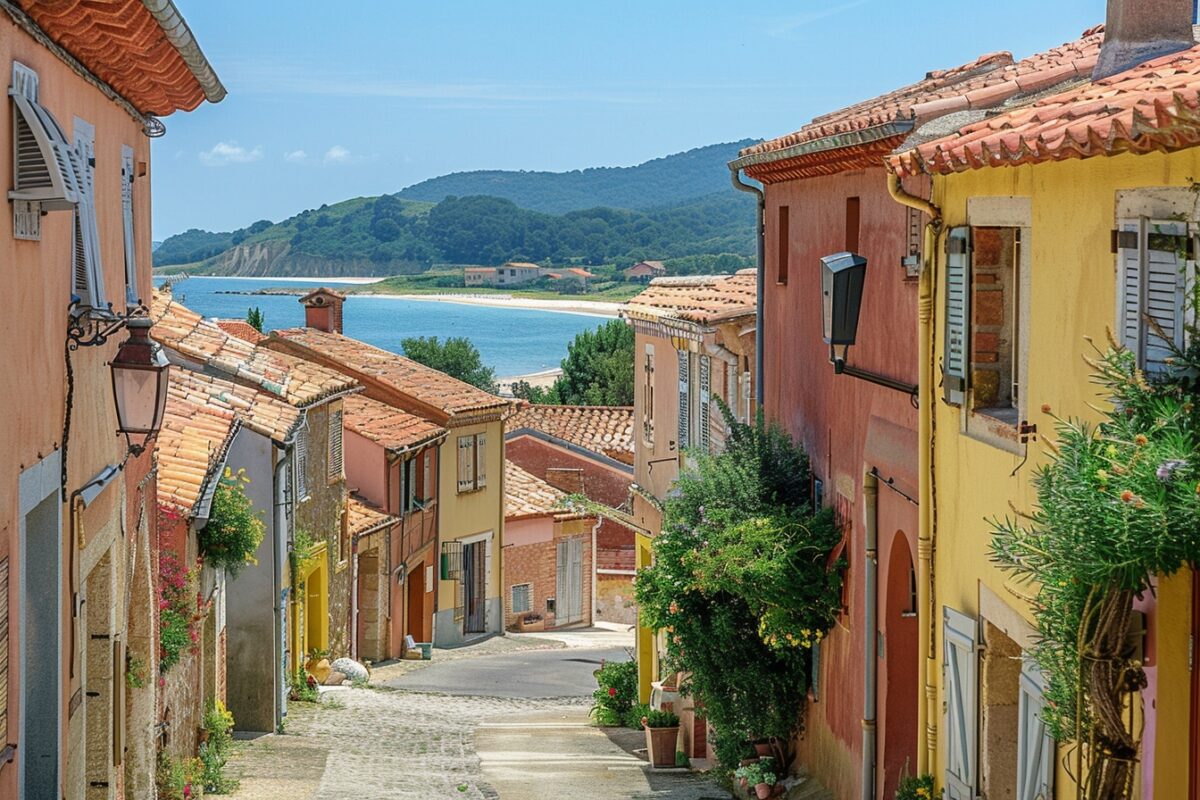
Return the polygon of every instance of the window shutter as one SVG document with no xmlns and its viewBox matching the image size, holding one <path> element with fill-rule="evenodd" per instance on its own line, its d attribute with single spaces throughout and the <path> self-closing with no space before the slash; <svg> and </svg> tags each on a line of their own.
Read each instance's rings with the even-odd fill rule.
<svg viewBox="0 0 1200 800">
<path fill-rule="evenodd" d="M 50 113 L 39 104 L 39 83 L 37 73 L 14 60 L 11 86 L 9 92 L 13 105 L 13 190 L 8 193 L 14 203 L 14 235 L 18 238 L 40 240 L 40 215 L 43 210 L 73 210 L 79 199 L 79 189 L 70 156 L 71 148 L 61 127 Z"/>
<path fill-rule="evenodd" d="M 133 148 L 123 144 L 121 153 L 122 163 L 122 205 L 124 252 L 126 287 L 126 303 L 128 307 L 135 307 L 141 303 L 138 295 L 136 251 L 134 233 L 133 189 L 134 175 L 134 159 Z"/>
<path fill-rule="evenodd" d="M 294 446 L 294 460 L 296 475 L 296 490 L 299 500 L 308 497 L 307 477 L 308 455 L 308 432 L 306 427 L 297 433 Z"/>
<path fill-rule="evenodd" d="M 112 747 L 112 766 L 119 766 L 123 763 L 125 726 L 127 657 L 125 642 L 115 638 L 111 643 L 112 651 L 111 673 L 112 687 L 111 705 Z"/>
<path fill-rule="evenodd" d="M 0 562 L 0 737 L 0 741 L 8 742 L 8 689 L 10 632 L 9 627 L 9 557 L 4 557 Z"/>
<path fill-rule="evenodd" d="M 1184 346 L 1185 280 L 1187 237 L 1187 227 L 1185 222 L 1156 220 L 1149 223 L 1146 233 L 1146 279 L 1144 313 L 1155 324 L 1145 323 L 1144 336 L 1144 351 L 1145 367 L 1148 371 L 1159 372 L 1167 370 L 1167 359 Z"/>
<path fill-rule="evenodd" d="M 698 442 L 701 449 L 704 453 L 709 453 L 711 448 L 711 359 L 707 354 L 699 357 L 699 419 Z"/>
<path fill-rule="evenodd" d="M 463 436 L 457 438 L 457 492 L 469 491 L 474 488 L 474 436 Z"/>
<path fill-rule="evenodd" d="M 80 298 L 81 307 L 95 311 L 107 311 L 94 196 L 94 148 L 95 134 L 94 127 L 77 117 L 74 122 L 75 147 L 72 152 L 71 159 L 79 189 L 79 198 L 75 208 L 75 241 L 73 249 L 73 294 Z"/>
<path fill-rule="evenodd" d="M 486 433 L 481 433 L 476 435 L 475 460 L 475 488 L 485 488 L 487 484 L 486 465 Z"/>
<path fill-rule="evenodd" d="M 944 396 L 950 403 L 961 404 L 967 390 L 969 362 L 971 249 L 970 228 L 964 226 L 951 229 L 947 239 L 947 259 L 943 375 Z"/>
<path fill-rule="evenodd" d="M 1129 219 L 1118 222 L 1117 241 L 1123 245 L 1118 248 L 1118 322 L 1121 344 L 1135 354 L 1141 362 L 1141 272 L 1141 243 L 1143 239 L 1140 220 Z"/>
<path fill-rule="evenodd" d="M 743 375 L 741 387 L 742 397 L 742 419 L 744 423 L 750 424 L 752 414 L 751 405 L 751 373 L 747 370 Z"/>
<path fill-rule="evenodd" d="M 415 508 L 417 497 L 417 472 L 416 468 L 417 464 L 416 459 L 412 458 L 405 462 L 406 484 L 407 488 L 405 510 L 410 512 Z"/>
<path fill-rule="evenodd" d="M 423 454 L 422 500 L 426 503 L 433 499 L 434 495 L 433 489 L 432 466 L 432 450 L 426 449 Z"/>
<path fill-rule="evenodd" d="M 531 584 L 519 584 L 511 586 L 511 599 L 512 613 L 528 613 L 531 609 Z"/>
<path fill-rule="evenodd" d="M 654 437 L 654 404 L 655 356 L 654 345 L 650 343 L 645 343 L 644 384 L 642 402 L 643 435 L 646 442 L 652 445 Z"/>
<path fill-rule="evenodd" d="M 976 745 L 977 727 L 977 647 L 978 639 L 976 619 L 948 607 L 944 607 L 944 643 L 943 684 L 945 695 L 946 764 L 944 785 L 946 800 L 974 800 L 977 769 Z"/>
<path fill-rule="evenodd" d="M 690 429 L 690 399 L 689 395 L 690 383 L 690 353 L 685 350 L 678 350 L 679 398 L 677 448 L 682 451 L 691 445 L 689 435 Z"/>
<path fill-rule="evenodd" d="M 328 476 L 331 480 L 341 477 L 343 472 L 343 411 L 339 410 L 330 413 L 328 424 Z"/>
<path fill-rule="evenodd" d="M 1022 664 L 1018 710 L 1017 777 L 1017 789 L 1016 800 L 1047 800 L 1052 797 L 1053 763 L 1055 748 L 1054 741 L 1048 734 L 1041 716 L 1045 706 L 1043 677 L 1032 660 L 1025 658 Z"/>
</svg>

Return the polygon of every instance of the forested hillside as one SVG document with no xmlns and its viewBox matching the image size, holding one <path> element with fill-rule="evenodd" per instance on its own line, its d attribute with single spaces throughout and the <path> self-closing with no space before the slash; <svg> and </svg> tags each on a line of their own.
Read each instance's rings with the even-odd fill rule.
<svg viewBox="0 0 1200 800">
<path fill-rule="evenodd" d="M 404 189 L 397 196 L 404 199 L 438 202 L 450 196 L 486 195 L 511 200 L 522 208 L 556 214 L 602 206 L 644 210 L 686 202 L 726 189 L 729 185 L 727 162 L 736 157 L 738 151 L 757 140 L 747 139 L 738 142 L 715 144 L 649 161 L 633 167 L 603 167 L 557 173 L 550 172 L 489 170 L 454 173 L 427 180 Z"/>
</svg>

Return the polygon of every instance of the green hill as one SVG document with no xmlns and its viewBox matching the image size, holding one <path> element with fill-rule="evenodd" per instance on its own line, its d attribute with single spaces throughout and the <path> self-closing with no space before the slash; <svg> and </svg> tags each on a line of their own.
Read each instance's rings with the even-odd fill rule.
<svg viewBox="0 0 1200 800">
<path fill-rule="evenodd" d="M 726 163 L 736 157 L 738 151 L 757 140 L 747 139 L 738 142 L 715 144 L 652 160 L 633 167 L 602 167 L 562 172 L 486 170 L 454 173 L 430 179 L 404 189 L 396 195 L 403 199 L 439 202 L 449 196 L 485 195 L 511 200 L 522 208 L 556 214 L 602 206 L 644 210 L 686 202 L 724 190 L 730 184 Z"/>
</svg>

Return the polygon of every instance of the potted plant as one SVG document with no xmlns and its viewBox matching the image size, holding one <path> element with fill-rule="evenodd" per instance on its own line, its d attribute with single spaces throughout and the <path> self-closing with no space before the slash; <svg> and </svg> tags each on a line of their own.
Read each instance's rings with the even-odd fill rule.
<svg viewBox="0 0 1200 800">
<path fill-rule="evenodd" d="M 672 712 L 651 709 L 641 720 L 646 736 L 648 757 L 653 767 L 669 767 L 675 764 L 676 745 L 679 729 L 679 717 Z"/>
<path fill-rule="evenodd" d="M 330 654 L 328 650 L 317 648 L 312 648 L 309 652 L 309 657 L 305 664 L 305 670 L 315 678 L 318 683 L 323 683 L 332 671 L 329 660 Z"/>
<path fill-rule="evenodd" d="M 518 627 L 521 632 L 542 631 L 545 629 L 545 620 L 540 614 L 534 613 L 528 613 L 519 618 L 518 623 Z"/>
<path fill-rule="evenodd" d="M 746 786 L 754 788 L 755 795 L 761 800 L 766 800 L 774 794 L 778 778 L 774 771 L 774 760 L 770 758 L 765 758 L 748 765 L 739 767 L 735 771 L 735 776 L 742 781 Z"/>
</svg>

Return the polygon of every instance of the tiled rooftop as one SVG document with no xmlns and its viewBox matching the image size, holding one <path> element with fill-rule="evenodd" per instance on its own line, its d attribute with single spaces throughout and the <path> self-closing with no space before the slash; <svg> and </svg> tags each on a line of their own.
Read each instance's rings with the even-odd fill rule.
<svg viewBox="0 0 1200 800">
<path fill-rule="evenodd" d="M 503 410 L 509 403 L 505 400 L 412 360 L 345 336 L 309 328 L 295 328 L 273 331 L 267 347 L 277 338 L 322 357 L 348 371 L 368 376 L 430 408 L 439 410 L 448 416 L 476 412 Z"/>
<path fill-rule="evenodd" d="M 155 441 L 158 468 L 157 477 L 157 497 L 159 503 L 180 510 L 190 517 L 197 502 L 212 483 L 220 478 L 220 468 L 239 423 L 233 410 L 208 403 L 206 399 L 189 392 L 186 381 L 177 380 L 176 376 L 183 371 L 178 367 L 171 367 L 168 395 L 161 429 Z"/>
<path fill-rule="evenodd" d="M 1028 105 L 966 126 L 951 135 L 922 144 L 888 159 L 892 169 L 902 176 L 924 172 L 944 174 L 992 166 L 1014 165 L 1133 152 L 1168 151 L 1200 145 L 1200 45 L 1185 51 L 1165 56 L 1112 76 L 1042 98 Z"/>
<path fill-rule="evenodd" d="M 510 432 L 525 428 L 537 430 L 580 447 L 609 457 L 627 464 L 632 464 L 634 455 L 633 434 L 633 407 L 550 405 L 530 404 L 522 408 L 506 421 L 506 430 Z"/>
<path fill-rule="evenodd" d="M 446 433 L 446 429 L 420 417 L 365 397 L 360 394 L 347 396 L 343 404 L 345 427 L 389 450 L 400 450 L 433 440 Z"/>
<path fill-rule="evenodd" d="M 216 103 L 224 97 L 225 91 L 210 66 L 196 50 L 186 58 L 172 43 L 143 0 L 56 0 L 16 0 L 16 2 L 51 39 L 68 51 L 93 73 L 127 99 L 142 113 L 163 116 L 178 110 L 192 110 L 206 99 Z M 181 17 L 171 32 L 191 34 Z"/>
<path fill-rule="evenodd" d="M 213 368 L 238 381 L 251 383 L 297 407 L 305 407 L 329 397 L 355 388 L 357 383 L 338 372 L 297 358 L 265 349 L 230 335 L 215 324 L 175 301 L 166 292 L 154 291 L 151 309 L 153 324 L 151 335 L 157 341 L 187 358 Z"/>
<path fill-rule="evenodd" d="M 362 535 L 399 523 L 399 518 L 385 513 L 381 510 L 352 496 L 347 501 L 347 522 L 350 535 Z"/>
<path fill-rule="evenodd" d="M 627 301 L 623 313 L 632 317 L 648 319 L 676 319 L 705 324 L 754 314 L 756 307 L 756 270 L 747 268 L 732 275 L 671 277 L 654 278 L 644 291 Z"/>
<path fill-rule="evenodd" d="M 303 421 L 301 412 L 280 399 L 263 391 L 182 368 L 176 367 L 170 370 L 171 389 L 195 405 L 206 405 L 217 411 L 232 414 L 247 428 L 267 437 L 280 444 L 288 440 Z"/>
<path fill-rule="evenodd" d="M 538 477 L 528 472 L 511 461 L 506 459 L 505 464 L 505 519 L 519 519 L 542 516 L 557 516 L 571 513 L 558 504 L 565 499 L 566 494 Z"/>
<path fill-rule="evenodd" d="M 268 337 L 243 320 L 229 319 L 214 319 L 213 321 L 224 331 L 230 335 L 248 342 L 255 344 Z"/>
<path fill-rule="evenodd" d="M 923 80 L 816 118 L 798 131 L 744 148 L 738 156 L 750 176 L 759 177 L 781 167 L 765 163 L 797 158 L 798 175 L 803 177 L 805 167 L 816 172 L 822 171 L 805 161 L 805 144 L 811 144 L 814 151 L 822 149 L 816 143 L 829 138 L 827 149 L 859 147 L 869 149 L 869 141 L 886 138 L 891 149 L 891 138 L 901 137 L 913 127 L 953 112 L 993 108 L 1016 95 L 1036 93 L 1071 80 L 1086 79 L 1097 61 L 1104 27 L 1098 26 L 1087 31 L 1077 40 L 1015 62 L 1009 52 L 992 53 L 952 69 L 931 72 Z M 883 153 L 863 153 L 876 164 L 881 163 Z"/>
</svg>

